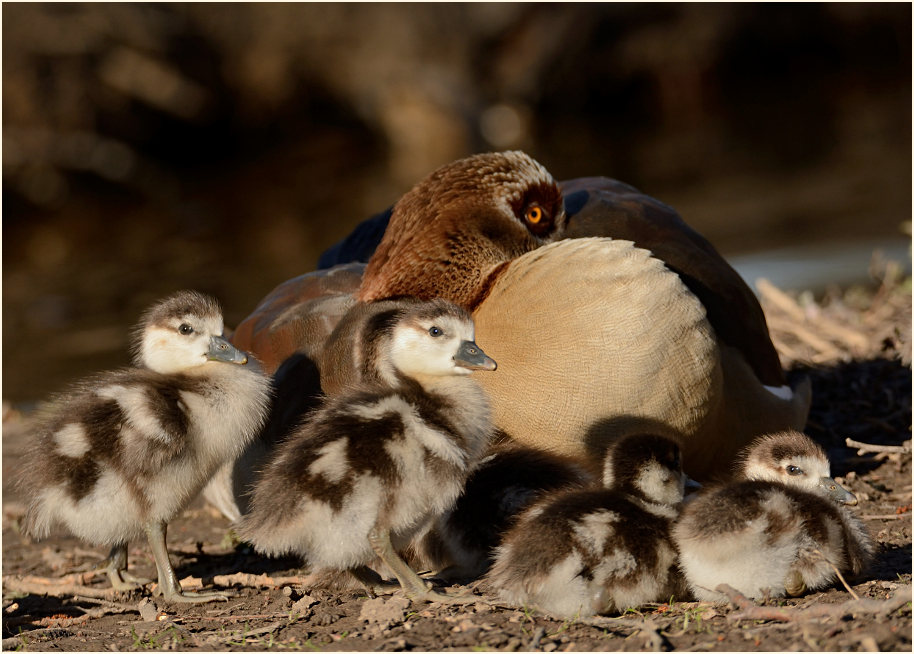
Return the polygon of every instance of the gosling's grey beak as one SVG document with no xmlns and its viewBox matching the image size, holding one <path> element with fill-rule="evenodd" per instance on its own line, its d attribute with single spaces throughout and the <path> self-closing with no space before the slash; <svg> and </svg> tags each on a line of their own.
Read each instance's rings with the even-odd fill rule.
<svg viewBox="0 0 914 654">
<path fill-rule="evenodd" d="M 694 491 L 700 489 L 702 486 L 702 484 L 694 480 L 687 475 L 684 475 L 684 484 L 686 491 Z"/>
<path fill-rule="evenodd" d="M 471 370 L 485 370 L 492 371 L 496 370 L 497 366 L 496 362 L 491 358 L 487 356 L 481 348 L 472 341 L 463 341 L 454 357 L 454 359 L 458 366 Z"/>
<path fill-rule="evenodd" d="M 847 505 L 857 505 L 858 501 L 855 495 L 844 488 L 833 479 L 829 477 L 820 477 L 819 484 L 829 498 L 839 503 Z"/>
<path fill-rule="evenodd" d="M 207 354 L 207 359 L 215 361 L 219 361 L 243 365 L 247 363 L 248 359 L 246 354 L 236 348 L 224 338 L 220 336 L 212 336 Z"/>
</svg>

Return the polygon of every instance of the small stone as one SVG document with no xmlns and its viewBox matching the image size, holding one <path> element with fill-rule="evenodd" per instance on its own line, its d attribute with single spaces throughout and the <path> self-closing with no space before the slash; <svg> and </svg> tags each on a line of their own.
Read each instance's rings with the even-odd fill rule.
<svg viewBox="0 0 914 654">
<path fill-rule="evenodd" d="M 479 631 L 479 626 L 475 625 L 473 621 L 469 619 L 462 619 L 458 625 L 459 630 L 463 632 L 468 632 Z"/>
<path fill-rule="evenodd" d="M 385 629 L 392 625 L 401 623 L 405 620 L 406 612 L 410 605 L 410 600 L 404 597 L 395 596 L 386 600 L 383 598 L 378 598 L 366 600 L 362 606 L 359 618 L 370 623 L 376 623 L 381 629 Z"/>
<path fill-rule="evenodd" d="M 294 591 L 293 590 L 291 586 L 284 586 L 282 589 L 282 595 L 286 597 L 291 597 Z"/>
<path fill-rule="evenodd" d="M 148 598 L 143 598 L 138 605 L 138 609 L 142 621 L 147 622 L 152 622 L 157 620 L 159 615 L 159 610 L 153 601 Z"/>
<path fill-rule="evenodd" d="M 293 613 L 305 616 L 310 614 L 310 608 L 317 603 L 316 599 L 308 595 L 304 595 L 292 604 L 291 609 Z"/>
</svg>

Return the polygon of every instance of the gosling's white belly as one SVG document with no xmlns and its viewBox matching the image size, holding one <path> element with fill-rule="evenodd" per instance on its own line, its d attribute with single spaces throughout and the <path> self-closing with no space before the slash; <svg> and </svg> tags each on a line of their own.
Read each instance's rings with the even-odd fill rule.
<svg viewBox="0 0 914 654">
<path fill-rule="evenodd" d="M 727 584 L 750 598 L 760 598 L 767 592 L 772 597 L 783 597 L 785 593 L 785 579 L 797 555 L 798 547 L 793 534 L 788 534 L 772 542 L 765 542 L 764 531 L 767 520 L 762 518 L 749 525 L 745 531 L 692 542 L 687 544 L 680 541 L 680 563 L 693 592 L 700 601 L 724 601 L 726 597 L 715 590 L 719 584 Z"/>
<path fill-rule="evenodd" d="M 352 474 L 353 463 L 347 457 L 350 436 L 343 434 L 320 444 L 308 444 L 308 432 L 297 434 L 287 443 L 279 460 L 284 467 L 292 445 L 303 447 L 309 462 L 303 470 L 283 468 L 284 472 L 267 468 L 266 474 L 308 475 L 334 485 L 351 478 L 351 483 L 337 506 L 304 488 L 301 498 L 295 498 L 288 518 L 279 521 L 269 514 L 270 501 L 265 499 L 262 510 L 257 496 L 247 529 L 253 530 L 247 534 L 259 550 L 269 554 L 278 554 L 293 551 L 302 555 L 316 568 L 346 569 L 369 563 L 376 557 L 369 542 L 369 532 L 374 528 L 389 531 L 393 548 L 401 549 L 431 526 L 432 522 L 453 506 L 489 435 L 488 429 L 462 434 L 467 442 L 459 446 L 453 435 L 442 432 L 423 422 L 410 403 L 396 395 L 389 395 L 366 405 L 329 409 L 314 418 L 316 424 L 325 419 L 330 424 L 341 415 L 354 415 L 365 420 L 380 420 L 391 413 L 397 415 L 403 427 L 399 434 L 377 433 L 389 458 L 372 464 L 357 475 Z M 290 478 L 281 488 L 292 488 L 296 482 Z"/>
</svg>

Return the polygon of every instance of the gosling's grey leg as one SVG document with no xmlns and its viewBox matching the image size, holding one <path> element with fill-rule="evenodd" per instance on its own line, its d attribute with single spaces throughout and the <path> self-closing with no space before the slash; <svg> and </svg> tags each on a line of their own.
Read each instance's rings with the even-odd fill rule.
<svg viewBox="0 0 914 654">
<path fill-rule="evenodd" d="M 376 554 L 394 573 L 408 598 L 412 600 L 420 600 L 432 602 L 453 603 L 474 603 L 478 598 L 471 596 L 453 596 L 441 594 L 431 590 L 431 585 L 422 579 L 394 550 L 391 543 L 388 531 L 374 527 L 369 532 L 369 541 Z"/>
<path fill-rule="evenodd" d="M 359 566 L 349 570 L 350 574 L 358 580 L 367 592 L 369 596 L 373 598 L 381 594 L 390 594 L 402 586 L 397 583 L 386 581 L 376 572 L 367 566 Z"/>
<path fill-rule="evenodd" d="M 226 600 L 231 596 L 229 593 L 212 591 L 208 592 L 200 592 L 182 591 L 167 552 L 166 543 L 167 524 L 163 523 L 151 523 L 146 526 L 147 537 L 156 562 L 158 577 L 158 583 L 157 592 L 161 593 L 164 599 L 169 602 L 199 603 L 220 600 Z"/>
<path fill-rule="evenodd" d="M 446 584 L 470 582 L 479 578 L 485 574 L 487 567 L 481 564 L 471 565 L 454 564 L 436 572 L 424 573 L 419 575 L 426 579 L 433 579 L 438 580 Z"/>
<path fill-rule="evenodd" d="M 107 558 L 98 566 L 100 568 L 104 567 L 111 583 L 113 589 L 117 591 L 127 591 L 136 590 L 146 584 L 151 583 L 152 579 L 138 578 L 127 572 L 127 542 L 114 545 L 111 549 Z"/>
</svg>

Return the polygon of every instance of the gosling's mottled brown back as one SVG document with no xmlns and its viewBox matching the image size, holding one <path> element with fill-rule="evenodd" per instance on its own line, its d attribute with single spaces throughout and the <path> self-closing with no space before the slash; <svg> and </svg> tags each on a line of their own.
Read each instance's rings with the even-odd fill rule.
<svg viewBox="0 0 914 654">
<path fill-rule="evenodd" d="M 562 617 L 582 616 L 619 611 L 631 606 L 683 596 L 685 588 L 676 564 L 676 553 L 671 534 L 672 522 L 683 495 L 684 479 L 677 445 L 664 437 L 641 434 L 622 438 L 607 451 L 603 489 L 565 491 L 546 497 L 529 508 L 505 537 L 488 578 L 504 600 L 519 606 L 534 606 L 548 613 Z"/>
<path fill-rule="evenodd" d="M 44 407 L 36 417 L 34 447 L 28 452 L 20 483 L 31 499 L 22 524 L 26 533 L 38 538 L 46 536 L 55 523 L 61 523 L 84 541 L 113 547 L 107 572 L 119 591 L 125 588 L 127 542 L 133 539 L 148 536 L 158 566 L 160 587 L 168 601 L 201 601 L 200 597 L 182 592 L 165 553 L 165 527 L 197 494 L 219 466 L 234 459 L 253 438 L 263 422 L 269 402 L 269 381 L 255 364 L 224 340 L 221 310 L 214 299 L 187 290 L 169 297 L 148 309 L 135 333 L 133 347 L 138 366 L 100 374 L 75 384 Z"/>
<path fill-rule="evenodd" d="M 835 568 L 846 573 L 858 574 L 866 567 L 872 552 L 871 540 L 860 520 L 841 504 L 853 497 L 828 477 L 828 461 L 822 449 L 805 435 L 795 432 L 776 434 L 757 439 L 744 454 L 738 470 L 748 478 L 708 487 L 686 504 L 674 530 L 682 567 L 690 587 L 699 600 L 720 601 L 724 597 L 715 590 L 719 584 L 727 584 L 749 597 L 778 597 L 822 588 L 836 581 Z"/>
<path fill-rule="evenodd" d="M 467 376 L 472 368 L 495 366 L 474 344 L 472 319 L 463 309 L 442 301 L 422 302 L 406 301 L 371 315 L 362 334 L 357 357 L 371 374 L 354 374 L 355 385 L 331 398 L 283 441 L 254 489 L 250 513 L 243 519 L 239 533 L 266 554 L 299 553 L 316 571 L 349 570 L 358 575 L 378 555 L 395 570 L 407 571 L 397 575 L 410 596 L 426 595 L 422 583 L 396 554 L 454 504 L 469 474 L 479 462 L 493 432 L 485 393 Z M 394 550 L 387 552 L 383 544 L 388 538 Z M 464 354 L 473 351 L 474 361 L 465 360 Z"/>
</svg>

